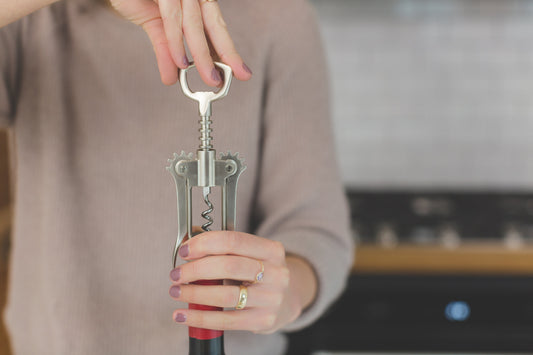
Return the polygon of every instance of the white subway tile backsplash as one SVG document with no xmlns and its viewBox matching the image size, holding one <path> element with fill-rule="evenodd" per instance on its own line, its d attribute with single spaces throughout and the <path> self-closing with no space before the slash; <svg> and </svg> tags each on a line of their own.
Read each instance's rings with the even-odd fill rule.
<svg viewBox="0 0 533 355">
<path fill-rule="evenodd" d="M 397 188 L 466 188 L 533 189 L 533 100 L 533 1 L 465 0 L 315 0 L 325 42 L 332 80 L 333 113 L 343 178 L 347 185 L 360 187 Z"/>
</svg>

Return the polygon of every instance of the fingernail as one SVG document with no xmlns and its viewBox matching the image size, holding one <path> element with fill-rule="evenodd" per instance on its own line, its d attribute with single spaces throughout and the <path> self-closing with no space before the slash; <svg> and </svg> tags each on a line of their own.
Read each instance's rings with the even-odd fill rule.
<svg viewBox="0 0 533 355">
<path fill-rule="evenodd" d="M 178 281 L 180 278 L 181 273 L 181 269 L 180 268 L 176 268 L 171 271 L 170 276 L 173 281 Z"/>
<path fill-rule="evenodd" d="M 186 320 L 186 316 L 184 314 L 180 313 L 176 314 L 175 318 L 174 318 L 176 322 L 185 322 Z"/>
<path fill-rule="evenodd" d="M 182 59 L 183 64 L 187 67 L 188 67 L 190 63 L 187 57 L 188 56 L 184 56 Z"/>
<path fill-rule="evenodd" d="M 242 66 L 244 70 L 250 74 L 253 74 L 250 68 L 243 62 Z"/>
<path fill-rule="evenodd" d="M 221 75 L 220 74 L 216 68 L 214 68 L 213 67 L 211 76 L 213 80 L 217 82 L 217 83 L 222 81 Z"/>
<path fill-rule="evenodd" d="M 169 291 L 169 294 L 174 298 L 179 298 L 181 291 L 180 286 L 172 286 Z"/>
<path fill-rule="evenodd" d="M 189 254 L 189 248 L 188 244 L 184 244 L 186 245 L 181 246 L 178 253 L 180 257 L 184 258 L 188 256 Z"/>
</svg>

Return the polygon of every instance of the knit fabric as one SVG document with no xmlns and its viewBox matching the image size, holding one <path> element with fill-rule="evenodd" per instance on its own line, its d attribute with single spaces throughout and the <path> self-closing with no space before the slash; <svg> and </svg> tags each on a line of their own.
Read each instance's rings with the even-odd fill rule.
<svg viewBox="0 0 533 355">
<path fill-rule="evenodd" d="M 167 87 L 161 84 L 152 48 L 144 32 L 97 3 L 89 0 L 68 0 L 39 11 L 0 30 L 0 125 L 14 130 L 16 146 L 15 222 L 10 261 L 8 306 L 5 317 L 15 354 L 187 354 L 188 329 L 172 321 L 172 310 L 186 305 L 175 302 L 168 294 L 172 250 L 177 228 L 175 191 L 171 175 L 164 169 L 173 152 L 194 152 L 198 146 L 198 105 L 183 95 L 178 85 Z M 349 234 L 347 209 L 336 165 L 329 117 L 326 72 L 316 19 L 310 5 L 302 0 L 247 1 L 225 0 L 219 3 L 237 48 L 254 74 L 250 82 L 233 81 L 228 97 L 213 104 L 213 143 L 218 152 L 239 152 L 247 166 L 238 185 L 237 229 L 283 242 L 288 252 L 302 256 L 313 265 L 319 282 L 318 295 L 312 306 L 284 331 L 298 330 L 315 321 L 341 292 L 352 261 L 352 242 Z M 225 333 L 226 354 L 282 354 L 287 344 L 282 333 L 262 335 L 242 331 Z M 194 200 L 195 225 L 202 223 L 199 215 L 206 205 Z M 193 72 L 189 77 L 193 89 L 203 86 Z M 215 189 L 213 196 L 215 207 L 219 205 L 220 197 Z M 220 208 L 213 215 L 217 220 Z"/>
</svg>

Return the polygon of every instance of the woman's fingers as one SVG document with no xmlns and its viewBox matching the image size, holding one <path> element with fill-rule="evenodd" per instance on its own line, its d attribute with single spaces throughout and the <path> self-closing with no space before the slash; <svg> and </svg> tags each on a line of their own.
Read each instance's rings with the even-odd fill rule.
<svg viewBox="0 0 533 355">
<path fill-rule="evenodd" d="M 212 231 L 200 234 L 189 240 L 180 247 L 179 256 L 186 260 L 198 259 L 208 255 L 222 255 L 227 254 L 240 255 L 261 260 L 266 260 L 276 264 L 284 264 L 285 260 L 285 250 L 282 243 L 242 232 L 232 231 Z"/>
<path fill-rule="evenodd" d="M 225 330 L 248 330 L 258 333 L 271 333 L 286 321 L 292 321 L 298 316 L 297 312 L 288 312 L 289 306 L 297 302 L 289 300 L 288 293 L 290 282 L 290 271 L 285 262 L 285 250 L 281 243 L 241 232 L 229 231 L 214 231 L 202 233 L 192 238 L 182 245 L 179 251 L 179 256 L 190 261 L 171 271 L 170 276 L 173 282 L 169 292 L 174 299 L 189 303 L 225 308 L 236 307 L 241 295 L 241 286 L 246 285 L 248 292 L 244 309 L 224 312 L 180 309 L 174 312 L 174 318 L 177 322 L 195 327 Z M 222 280 L 226 280 L 225 285 L 200 285 L 191 283 L 200 280 Z M 239 281 L 237 286 L 232 281 Z"/>
<path fill-rule="evenodd" d="M 246 329 L 255 332 L 266 332 L 274 326 L 276 319 L 275 315 L 269 312 L 264 312 L 258 309 L 247 309 L 231 311 L 204 311 L 185 309 L 180 309 L 173 312 L 173 318 L 176 322 L 184 324 L 189 326 L 207 329 L 220 330 L 239 330 Z"/>
<path fill-rule="evenodd" d="M 218 86 L 222 84 L 222 78 L 220 72 L 215 68 L 209 46 L 209 42 L 222 61 L 231 66 L 236 78 L 242 80 L 248 80 L 251 76 L 251 72 L 241 59 L 228 32 L 218 5 L 216 1 L 196 0 L 133 0 L 125 1 L 111 0 L 112 6 L 126 18 L 136 24 L 141 25 L 149 37 L 155 52 L 162 82 L 168 85 L 176 83 L 178 78 L 178 68 L 186 68 L 189 64 L 185 49 L 185 39 L 202 80 L 210 86 Z"/>
<path fill-rule="evenodd" d="M 183 33 L 194 61 L 197 69 L 203 81 L 210 86 L 219 86 L 222 82 L 222 78 L 219 72 L 215 68 L 210 53 L 209 48 L 204 30 L 204 25 L 198 0 L 182 0 L 182 8 L 185 15 L 183 18 Z"/>
<path fill-rule="evenodd" d="M 141 25 L 147 34 L 153 46 L 162 82 L 166 85 L 171 85 L 177 82 L 178 77 L 178 73 L 176 65 L 169 50 L 167 39 L 164 29 L 162 19 L 158 17 L 145 22 Z"/>
<path fill-rule="evenodd" d="M 155 2 L 148 0 L 135 0 L 123 1 L 111 0 L 112 5 L 123 17 L 136 24 L 142 27 L 147 34 L 152 44 L 156 57 L 162 82 L 168 85 L 174 84 L 177 80 L 178 76 L 177 68 L 169 51 L 167 38 L 164 29 L 159 7 Z"/>
<path fill-rule="evenodd" d="M 219 6 L 216 1 L 212 1 L 200 0 L 202 15 L 205 31 L 206 31 L 211 43 L 221 60 L 232 68 L 235 77 L 240 80 L 248 80 L 251 78 L 252 74 L 251 70 L 246 65 L 236 50 L 233 42 L 228 31 Z"/>
<path fill-rule="evenodd" d="M 240 291 L 240 286 L 206 286 L 189 284 L 187 285 L 173 285 L 169 291 L 170 296 L 176 300 L 184 302 L 217 307 L 231 308 L 236 307 L 239 299 Z M 258 307 L 272 307 L 279 306 L 281 299 L 280 293 L 276 293 L 258 284 L 252 286 L 248 286 L 247 291 L 247 298 L 246 309 Z"/>
<path fill-rule="evenodd" d="M 181 69 L 185 69 L 189 64 L 185 51 L 183 41 L 182 26 L 183 14 L 180 0 L 159 0 L 158 2 L 161 16 L 163 23 L 169 50 L 175 64 Z"/>
<path fill-rule="evenodd" d="M 184 264 L 172 270 L 170 274 L 171 280 L 180 284 L 189 283 L 200 280 L 216 280 L 225 279 L 242 281 L 251 283 L 255 281 L 258 274 L 263 271 L 263 276 L 260 283 L 278 283 L 283 286 L 288 283 L 288 275 L 284 266 L 279 266 L 273 265 L 263 262 L 263 266 L 259 260 L 241 256 L 225 255 L 219 256 L 212 256 L 195 260 Z"/>
</svg>

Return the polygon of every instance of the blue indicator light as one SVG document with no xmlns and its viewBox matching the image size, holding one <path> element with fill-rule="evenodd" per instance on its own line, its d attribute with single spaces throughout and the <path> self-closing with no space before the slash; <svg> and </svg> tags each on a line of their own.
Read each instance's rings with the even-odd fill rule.
<svg viewBox="0 0 533 355">
<path fill-rule="evenodd" d="M 470 307 L 467 302 L 461 301 L 453 301 L 448 303 L 446 307 L 444 312 L 445 316 L 449 321 L 456 322 L 460 322 L 464 321 L 468 319 L 470 315 Z"/>
</svg>

